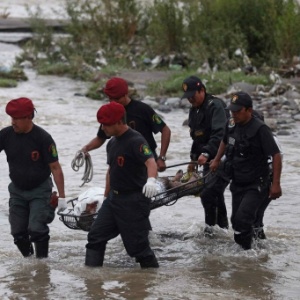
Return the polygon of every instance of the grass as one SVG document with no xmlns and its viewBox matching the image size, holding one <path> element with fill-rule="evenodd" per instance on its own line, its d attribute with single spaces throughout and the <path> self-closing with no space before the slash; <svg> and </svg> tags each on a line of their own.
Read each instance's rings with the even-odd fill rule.
<svg viewBox="0 0 300 300">
<path fill-rule="evenodd" d="M 182 83 L 186 77 L 193 75 L 198 76 L 206 86 L 207 91 L 212 94 L 220 94 L 225 93 L 230 85 L 237 82 L 244 82 L 255 85 L 261 84 L 262 85 L 267 85 L 271 84 L 267 75 L 246 75 L 242 72 L 218 72 L 207 74 L 198 74 L 194 71 L 189 70 L 173 71 L 168 70 L 165 74 L 169 74 L 165 80 L 153 81 L 146 83 L 146 94 L 152 96 L 158 96 L 181 97 L 182 93 Z M 103 95 L 99 91 L 99 87 L 103 87 L 110 76 L 114 76 L 118 74 L 117 69 L 110 69 L 109 72 L 105 72 L 101 74 L 101 78 L 92 84 L 86 95 L 87 97 L 98 100 L 103 100 Z M 152 72 L 155 79 L 155 71 Z"/>
<path fill-rule="evenodd" d="M 27 81 L 28 79 L 26 75 L 22 69 L 12 68 L 14 69 L 8 70 L 0 70 L 0 87 L 3 88 L 8 88 L 15 87 L 17 86 L 19 81 Z"/>
<path fill-rule="evenodd" d="M 0 78 L 0 87 L 3 88 L 10 88 L 17 87 L 18 83 L 16 80 L 10 79 L 4 79 Z"/>
<path fill-rule="evenodd" d="M 193 70 L 184 69 L 179 71 L 171 71 L 169 70 L 166 72 L 167 76 L 165 80 L 153 81 L 146 83 L 146 93 L 151 96 L 168 96 L 172 97 L 181 96 L 182 92 L 182 83 L 186 77 L 193 75 L 199 76 L 206 86 L 207 91 L 212 94 L 220 94 L 225 93 L 230 85 L 237 82 L 244 82 L 255 85 L 259 84 L 264 85 L 269 85 L 270 81 L 267 75 L 247 75 L 242 72 L 222 71 L 205 74 L 197 74 L 197 72 Z M 92 83 L 86 94 L 86 96 L 92 99 L 99 100 L 103 100 L 103 94 L 99 93 L 99 87 L 103 87 L 108 79 L 112 76 L 118 76 L 119 72 L 124 70 L 124 65 L 111 64 L 108 66 L 99 70 L 91 70 L 84 65 L 82 61 L 78 61 L 74 64 L 56 63 L 50 63 L 45 60 L 40 60 L 36 67 L 40 75 L 69 76 L 74 79 L 88 81 Z M 0 87 L 16 87 L 19 81 L 28 79 L 22 68 L 14 68 L 9 71 L 0 71 Z M 151 69 L 147 71 L 151 74 Z"/>
<path fill-rule="evenodd" d="M 24 69 L 18 68 L 14 68 L 10 70 L 0 70 L 0 79 L 12 79 L 18 81 L 27 81 L 28 79 L 26 75 L 23 70 Z"/>
<path fill-rule="evenodd" d="M 242 72 L 225 72 L 225 71 L 206 74 L 197 74 L 196 72 L 188 71 L 179 71 L 181 72 L 176 72 L 164 81 L 155 82 L 149 83 L 147 89 L 147 93 L 152 96 L 156 95 L 160 95 L 177 96 L 182 94 L 182 83 L 186 77 L 193 75 L 199 76 L 205 85 L 208 92 L 212 94 L 218 94 L 225 93 L 228 87 L 232 84 L 238 82 L 245 82 L 251 84 L 257 85 L 258 84 L 267 85 L 270 83 L 269 79 L 267 75 L 246 75 Z"/>
</svg>

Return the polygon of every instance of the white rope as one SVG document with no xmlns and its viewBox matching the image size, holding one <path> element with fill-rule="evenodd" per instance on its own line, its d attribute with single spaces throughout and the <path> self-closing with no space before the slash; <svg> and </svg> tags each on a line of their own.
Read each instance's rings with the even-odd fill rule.
<svg viewBox="0 0 300 300">
<path fill-rule="evenodd" d="M 78 172 L 81 166 L 82 167 L 84 164 L 85 166 L 84 174 L 82 178 L 83 182 L 80 186 L 81 187 L 86 183 L 90 182 L 92 180 L 93 176 L 93 167 L 92 160 L 90 154 L 86 154 L 82 151 L 77 151 L 74 158 L 71 163 L 71 166 L 74 171 Z"/>
</svg>

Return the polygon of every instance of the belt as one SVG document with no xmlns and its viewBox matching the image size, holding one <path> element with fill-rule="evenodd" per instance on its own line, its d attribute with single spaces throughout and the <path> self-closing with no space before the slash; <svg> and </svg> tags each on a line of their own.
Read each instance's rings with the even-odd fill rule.
<svg viewBox="0 0 300 300">
<path fill-rule="evenodd" d="M 113 188 L 112 192 L 117 195 L 122 195 L 129 194 L 133 193 L 142 192 L 142 189 L 136 190 L 126 190 L 128 191 L 124 190 L 123 191 L 121 190 L 114 190 Z"/>
</svg>

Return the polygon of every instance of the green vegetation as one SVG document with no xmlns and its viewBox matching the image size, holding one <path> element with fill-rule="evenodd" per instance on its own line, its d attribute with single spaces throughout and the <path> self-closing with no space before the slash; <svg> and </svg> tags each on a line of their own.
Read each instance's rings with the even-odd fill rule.
<svg viewBox="0 0 300 300">
<path fill-rule="evenodd" d="M 13 68 L 10 70 L 0 70 L 0 78 L 7 79 L 12 79 L 21 81 L 26 81 L 28 79 L 23 70 L 24 69 L 18 68 Z"/>
<path fill-rule="evenodd" d="M 151 96 L 163 96 L 167 95 L 169 96 L 180 97 L 182 93 L 182 88 L 181 88 L 183 80 L 187 77 L 193 75 L 199 76 L 205 84 L 208 92 L 214 94 L 219 94 L 223 93 L 227 90 L 228 86 L 233 83 L 240 82 L 246 82 L 250 84 L 255 84 L 270 85 L 271 83 L 268 75 L 246 75 L 242 72 L 235 72 L 223 71 L 207 74 L 198 74 L 194 71 L 188 70 L 178 72 L 180 71 L 167 72 L 170 74 L 165 80 L 157 81 L 150 82 L 147 86 L 146 93 Z M 104 76 L 98 81 L 92 84 L 89 90 L 86 95 L 87 97 L 98 100 L 103 100 L 105 97 L 103 93 L 101 93 L 101 89 L 105 84 L 108 77 Z"/>
<path fill-rule="evenodd" d="M 152 68 L 144 62 L 161 56 L 161 61 L 158 67 L 176 70 L 181 70 L 165 82 L 156 83 L 149 86 L 149 91 L 161 93 L 176 93 L 184 74 L 191 74 L 191 70 L 196 70 L 204 63 L 208 63 L 211 69 L 217 66 L 219 73 L 208 75 L 208 85 L 213 85 L 216 91 L 221 91 L 228 82 L 234 82 L 238 73 L 233 73 L 232 70 L 250 65 L 257 69 L 260 74 L 267 65 L 270 70 L 293 66 L 293 57 L 300 55 L 300 4 L 295 0 L 158 0 L 141 2 L 137 0 L 65 0 L 65 9 L 69 17 L 69 22 L 64 35 L 57 38 L 39 17 L 39 10 L 35 15 L 31 15 L 31 23 L 35 37 L 24 46 L 24 54 L 17 61 L 30 60 L 35 68 L 42 74 L 68 75 L 76 79 L 93 81 L 97 78 L 102 78 L 101 74 L 115 74 L 118 70 L 134 68 L 140 70 Z M 248 76 L 244 75 L 243 81 L 265 80 L 264 76 Z M 94 99 L 96 89 L 93 84 L 89 93 Z M 242 56 L 235 53 L 238 48 Z M 173 62 L 171 56 L 176 58 Z"/>
<path fill-rule="evenodd" d="M 18 83 L 18 81 L 24 81 L 28 80 L 28 79 L 24 72 L 21 68 L 14 68 L 10 70 L 0 70 L 0 87 L 4 88 L 7 87 L 16 87 Z"/>
<path fill-rule="evenodd" d="M 181 86 L 184 79 L 189 76 L 194 75 L 199 76 L 205 84 L 208 92 L 214 94 L 218 94 L 223 93 L 227 90 L 228 86 L 235 82 L 245 82 L 253 84 L 261 84 L 266 85 L 270 84 L 268 76 L 264 75 L 255 75 L 247 76 L 241 72 L 232 72 L 222 71 L 214 73 L 206 74 L 197 74 L 190 71 L 179 72 L 175 73 L 168 78 L 164 81 L 149 83 L 147 91 L 150 95 L 169 95 L 178 96 L 182 94 Z"/>
<path fill-rule="evenodd" d="M 3 88 L 9 88 L 16 87 L 18 83 L 17 82 L 16 80 L 10 79 L 4 79 L 0 78 L 0 87 Z"/>
</svg>

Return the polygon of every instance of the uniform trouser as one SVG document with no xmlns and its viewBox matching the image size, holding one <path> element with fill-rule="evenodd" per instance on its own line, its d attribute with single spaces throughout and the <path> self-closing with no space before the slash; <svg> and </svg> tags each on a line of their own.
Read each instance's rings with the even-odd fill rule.
<svg viewBox="0 0 300 300">
<path fill-rule="evenodd" d="M 154 254 L 150 247 L 148 236 L 151 225 L 149 220 L 150 210 L 150 199 L 146 198 L 141 192 L 137 192 L 128 194 L 115 194 L 111 191 L 99 210 L 97 217 L 93 224 L 91 229 L 88 234 L 88 241 L 86 248 L 95 250 L 104 255 L 107 242 L 120 234 L 127 253 L 132 257 L 136 257 L 138 261 L 146 257 L 154 256 Z"/>
<path fill-rule="evenodd" d="M 218 225 L 222 228 L 227 228 L 228 226 L 227 212 L 224 195 L 224 192 L 228 184 L 228 180 L 225 179 L 218 175 L 214 175 L 205 183 L 204 188 L 200 195 L 201 201 L 204 209 L 205 215 L 205 223 L 211 226 Z M 204 171 L 204 177 L 208 173 L 208 169 Z"/>
<path fill-rule="evenodd" d="M 36 188 L 29 190 L 21 190 L 12 183 L 9 184 L 8 189 L 10 194 L 9 205 L 9 220 L 11 228 L 11 233 L 14 238 L 15 243 L 24 240 L 31 240 L 31 242 L 35 242 L 48 241 L 50 237 L 48 224 L 52 222 L 55 216 L 55 210 L 50 205 L 50 199 L 52 188 L 52 180 L 49 178 Z"/>
<path fill-rule="evenodd" d="M 265 211 L 272 200 L 270 199 L 268 193 L 266 196 L 259 207 L 257 212 L 255 221 L 254 222 L 254 228 L 263 228 L 264 225 L 263 220 Z"/>
<path fill-rule="evenodd" d="M 263 183 L 255 183 L 243 186 L 236 185 L 234 182 L 231 182 L 230 188 L 232 195 L 232 214 L 231 219 L 232 225 L 234 232 L 234 237 L 235 241 L 239 244 L 245 249 L 251 249 L 252 240 L 253 234 L 253 228 L 257 213 L 259 208 L 263 203 L 264 199 L 268 196 L 269 187 L 267 182 Z"/>
</svg>

